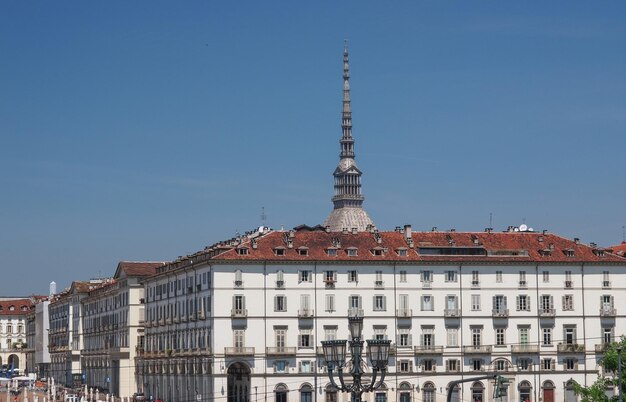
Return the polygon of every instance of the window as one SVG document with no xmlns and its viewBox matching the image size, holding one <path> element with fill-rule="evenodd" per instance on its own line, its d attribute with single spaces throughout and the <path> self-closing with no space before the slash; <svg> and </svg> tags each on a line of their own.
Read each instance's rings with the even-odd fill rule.
<svg viewBox="0 0 626 402">
<path fill-rule="evenodd" d="M 280 350 L 285 348 L 286 344 L 286 333 L 287 329 L 284 327 L 276 327 L 274 328 L 275 338 L 275 347 L 279 349 Z"/>
<path fill-rule="evenodd" d="M 503 281 L 502 275 L 502 271 L 496 271 L 496 283 L 502 283 Z"/>
<path fill-rule="evenodd" d="M 277 312 L 285 312 L 287 309 L 287 300 L 285 295 L 276 295 L 274 299 L 274 311 Z"/>
<path fill-rule="evenodd" d="M 330 312 L 334 312 L 335 310 L 335 295 L 333 294 L 326 294 L 325 297 L 325 311 Z"/>
<path fill-rule="evenodd" d="M 245 296 L 243 295 L 234 295 L 233 298 L 233 309 L 235 314 L 241 314 L 245 312 Z"/>
<path fill-rule="evenodd" d="M 436 366 L 436 362 L 434 360 L 430 359 L 423 359 L 422 362 L 422 370 L 425 372 L 431 372 L 435 371 Z"/>
<path fill-rule="evenodd" d="M 376 392 L 375 397 L 375 402 L 387 402 L 387 396 L 385 392 Z"/>
<path fill-rule="evenodd" d="M 407 272 L 405 270 L 401 270 L 399 274 L 399 281 L 403 283 L 406 283 L 407 281 Z"/>
<path fill-rule="evenodd" d="M 517 311 L 530 311 L 530 297 L 527 295 L 518 295 L 517 298 Z"/>
<path fill-rule="evenodd" d="M 287 363 L 286 361 L 278 360 L 280 361 L 275 361 L 274 365 L 276 374 L 277 373 L 285 373 L 286 371 Z M 285 402 L 286 402 L 286 392 L 285 394 Z M 277 400 L 278 398 L 278 392 L 277 394 Z"/>
<path fill-rule="evenodd" d="M 608 345 L 612 343 L 614 339 L 614 327 L 603 327 L 602 330 L 603 335 L 602 342 L 603 344 Z"/>
<path fill-rule="evenodd" d="M 428 271 L 422 271 L 421 274 L 421 281 L 425 283 L 430 284 L 432 281 L 432 271 L 426 270 Z"/>
<path fill-rule="evenodd" d="M 543 327 L 542 330 L 542 345 L 545 346 L 551 346 L 552 344 L 552 328 L 548 327 Z"/>
<path fill-rule="evenodd" d="M 396 249 L 398 256 L 402 257 L 406 257 L 408 254 L 408 250 L 406 249 Z"/>
<path fill-rule="evenodd" d="M 564 366 L 564 370 L 575 370 L 577 365 L 577 360 L 574 358 L 566 358 L 563 360 Z"/>
<path fill-rule="evenodd" d="M 336 340 L 337 338 L 337 326 L 324 326 L 325 341 L 326 340 Z"/>
<path fill-rule="evenodd" d="M 423 389 L 423 402 L 435 402 L 435 397 L 436 389 L 433 383 L 432 382 L 428 382 L 424 384 Z"/>
<path fill-rule="evenodd" d="M 546 370 L 551 371 L 549 370 L 554 370 L 554 366 L 553 359 L 551 358 L 542 358 L 541 362 L 541 366 L 542 370 Z"/>
<path fill-rule="evenodd" d="M 532 370 L 532 360 L 528 358 L 518 358 L 517 363 L 519 371 L 520 370 L 525 371 Z"/>
<path fill-rule="evenodd" d="M 457 347 L 458 345 L 458 328 L 454 328 L 448 327 L 447 329 L 446 327 L 447 339 L 447 346 L 450 347 Z"/>
<path fill-rule="evenodd" d="M 496 331 L 496 346 L 504 346 L 506 345 L 505 340 L 505 329 L 503 328 L 496 328 L 495 333 Z"/>
<path fill-rule="evenodd" d="M 424 311 L 434 311 L 433 295 L 423 295 L 421 299 L 421 310 Z"/>
<path fill-rule="evenodd" d="M 497 315 L 507 314 L 508 313 L 507 304 L 507 297 L 503 295 L 496 295 L 494 296 L 493 297 L 493 313 Z"/>
<path fill-rule="evenodd" d="M 387 328 L 385 325 L 375 325 L 373 328 L 374 335 L 374 339 L 379 340 L 386 340 L 387 336 L 386 332 Z"/>
<path fill-rule="evenodd" d="M 506 371 L 508 368 L 507 361 L 503 359 L 499 359 L 501 360 L 496 360 L 494 363 L 494 367 L 495 371 Z"/>
<path fill-rule="evenodd" d="M 478 294 L 473 294 L 475 295 L 471 295 L 471 310 L 474 311 L 479 311 L 481 310 L 480 295 Z"/>
<path fill-rule="evenodd" d="M 482 327 L 471 327 L 472 345 L 472 346 L 477 347 L 482 345 Z"/>
<path fill-rule="evenodd" d="M 300 369 L 300 373 L 312 373 L 312 362 L 308 360 L 303 360 L 305 361 L 301 361 L 299 365 Z"/>
<path fill-rule="evenodd" d="M 276 287 L 280 288 L 284 287 L 284 273 L 282 270 L 278 270 L 276 274 Z"/>
<path fill-rule="evenodd" d="M 234 287 L 239 287 L 243 286 L 242 275 L 242 271 L 240 270 L 236 270 L 235 273 Z"/>
<path fill-rule="evenodd" d="M 302 282 L 311 282 L 312 280 L 312 278 L 311 271 L 307 270 L 302 270 L 300 271 L 299 272 L 299 283 Z"/>
<path fill-rule="evenodd" d="M 336 271 L 324 271 L 324 281 L 327 286 L 333 286 L 336 281 Z"/>
<path fill-rule="evenodd" d="M 382 271 L 376 271 L 375 274 L 375 285 L 378 286 L 383 286 L 383 280 Z"/>
<path fill-rule="evenodd" d="M 412 346 L 412 339 L 411 335 L 410 330 L 409 328 L 401 328 L 399 329 L 398 330 L 398 342 L 397 340 L 398 347 L 408 347 Z"/>
<path fill-rule="evenodd" d="M 349 314 L 352 315 L 362 315 L 362 297 L 358 295 L 350 295 L 349 298 Z"/>
<path fill-rule="evenodd" d="M 563 296 L 562 297 L 562 302 L 563 306 L 562 307 L 563 311 L 573 311 L 573 296 L 572 294 L 568 294 Z"/>
<path fill-rule="evenodd" d="M 313 336 L 311 329 L 300 329 L 300 331 L 298 339 L 298 347 L 302 349 L 312 348 L 314 347 Z"/>
<path fill-rule="evenodd" d="M 249 249 L 245 247 L 242 247 L 237 249 L 237 253 L 240 255 L 248 255 L 249 253 Z"/>
<path fill-rule="evenodd" d="M 609 271 L 603 271 L 603 276 L 602 287 L 605 288 L 610 288 L 611 284 L 609 278 Z"/>
<path fill-rule="evenodd" d="M 565 288 L 572 288 L 573 286 L 572 276 L 572 272 L 570 271 L 565 271 Z"/>
<path fill-rule="evenodd" d="M 301 247 L 297 249 L 297 251 L 298 255 L 305 256 L 309 255 L 308 254 L 308 248 L 304 247 Z"/>
<path fill-rule="evenodd" d="M 445 282 L 457 282 L 457 275 L 456 271 L 446 271 L 445 274 Z"/>
<path fill-rule="evenodd" d="M 286 250 L 283 248 L 275 248 L 274 250 L 274 254 L 277 256 L 284 256 Z"/>
<path fill-rule="evenodd" d="M 446 370 L 449 372 L 457 372 L 459 371 L 460 363 L 458 359 L 450 359 L 446 361 Z"/>
<path fill-rule="evenodd" d="M 576 344 L 576 326 L 574 325 L 564 325 L 564 343 L 570 345 Z"/>
<path fill-rule="evenodd" d="M 356 257 L 357 255 L 357 249 L 355 248 L 349 248 L 345 251 L 347 251 L 347 255 L 351 257 Z"/>
<path fill-rule="evenodd" d="M 385 311 L 386 309 L 386 299 L 384 295 L 375 295 L 373 299 L 373 310 L 376 311 Z"/>
<path fill-rule="evenodd" d="M 541 295 L 541 309 L 543 313 L 549 313 L 554 309 L 553 300 L 553 296 L 551 295 Z"/>
<path fill-rule="evenodd" d="M 529 341 L 529 334 L 530 328 L 527 326 L 518 326 L 518 330 L 519 342 L 520 345 L 528 345 Z"/>
<path fill-rule="evenodd" d="M 355 270 L 350 270 L 352 271 L 348 271 L 348 282 L 358 282 L 358 272 Z"/>
<path fill-rule="evenodd" d="M 473 371 L 481 371 L 482 369 L 483 362 L 482 359 L 471 359 L 471 367 Z"/>
<path fill-rule="evenodd" d="M 400 360 L 398 366 L 399 372 L 404 373 L 408 373 L 412 372 L 412 361 L 408 360 Z"/>
<path fill-rule="evenodd" d="M 287 402 L 287 394 L 288 390 L 285 384 L 279 384 L 275 389 L 275 402 Z M 282 371 L 283 373 L 286 365 L 285 362 L 281 362 L 283 363 Z M 275 367 L 275 371 L 277 371 L 277 361 L 274 366 Z"/>
<path fill-rule="evenodd" d="M 543 283 L 549 283 L 549 271 L 543 271 L 542 276 Z"/>
<path fill-rule="evenodd" d="M 472 286 L 479 286 L 479 271 L 472 271 Z"/>
<path fill-rule="evenodd" d="M 236 349 L 240 349 L 244 347 L 245 347 L 245 330 L 238 329 L 234 329 L 236 330 L 233 330 L 233 345 Z"/>
<path fill-rule="evenodd" d="M 434 327 L 432 326 L 422 326 L 421 345 L 422 346 L 427 349 L 431 348 L 435 346 L 434 331 Z"/>
<path fill-rule="evenodd" d="M 337 256 L 337 249 L 332 248 L 330 249 L 326 249 L 326 251 L 327 255 L 333 257 Z"/>
</svg>

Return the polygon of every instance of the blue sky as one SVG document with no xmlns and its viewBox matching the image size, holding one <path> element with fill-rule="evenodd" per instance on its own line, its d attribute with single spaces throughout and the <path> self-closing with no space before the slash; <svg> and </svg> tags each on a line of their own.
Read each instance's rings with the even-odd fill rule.
<svg viewBox="0 0 626 402">
<path fill-rule="evenodd" d="M 626 218 L 626 2 L 413 2 L 336 1 L 302 2 L 273 1 L 205 2 L 121 1 L 91 2 L 3 1 L 0 5 L 0 216 L 1 295 L 44 293 L 53 279 L 61 289 L 75 279 L 112 275 L 119 260 L 170 260 L 259 225 L 262 206 L 272 228 L 321 223 L 332 209 L 332 172 L 338 160 L 343 39 L 349 39 L 354 130 L 358 165 L 362 168 L 366 208 L 381 230 L 409 223 L 417 230 L 448 229 L 479 231 L 488 226 L 491 212 L 496 231 L 520 223 L 603 245 L 620 243 Z"/>
</svg>

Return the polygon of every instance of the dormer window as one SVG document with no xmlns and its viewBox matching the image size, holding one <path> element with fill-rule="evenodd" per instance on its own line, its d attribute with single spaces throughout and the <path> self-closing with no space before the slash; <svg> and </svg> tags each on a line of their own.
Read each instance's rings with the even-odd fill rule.
<svg viewBox="0 0 626 402">
<path fill-rule="evenodd" d="M 274 249 L 274 254 L 277 256 L 284 256 L 285 254 L 285 248 L 281 247 L 278 247 Z"/>
<path fill-rule="evenodd" d="M 372 249 L 371 251 L 374 256 L 383 256 L 384 254 L 384 249 L 379 247 Z"/>
<path fill-rule="evenodd" d="M 237 254 L 240 255 L 249 255 L 249 249 L 246 247 L 242 247 L 237 249 Z"/>
<path fill-rule="evenodd" d="M 328 248 L 330 249 L 326 249 L 326 251 L 327 255 L 333 257 L 337 256 L 337 249 L 333 248 Z"/>
<path fill-rule="evenodd" d="M 575 255 L 575 251 L 572 249 L 567 249 L 563 250 L 564 254 L 568 257 L 574 257 Z"/>
<path fill-rule="evenodd" d="M 307 252 L 309 251 L 308 248 L 304 247 L 299 247 L 297 251 L 299 256 L 306 256 L 310 253 Z"/>
<path fill-rule="evenodd" d="M 11 305 L 9 307 L 9 311 L 14 311 L 15 310 L 15 306 Z"/>
<path fill-rule="evenodd" d="M 351 247 L 346 249 L 347 255 L 351 257 L 356 257 L 358 249 L 354 247 Z"/>
<path fill-rule="evenodd" d="M 406 257 L 408 254 L 408 250 L 404 248 L 401 248 L 396 250 L 397 255 L 401 257 Z"/>
<path fill-rule="evenodd" d="M 548 248 L 544 249 L 539 250 L 541 256 L 550 256 L 551 254 L 551 250 Z"/>
<path fill-rule="evenodd" d="M 600 249 L 594 249 L 593 251 L 596 256 L 600 257 L 604 257 L 604 250 Z"/>
</svg>

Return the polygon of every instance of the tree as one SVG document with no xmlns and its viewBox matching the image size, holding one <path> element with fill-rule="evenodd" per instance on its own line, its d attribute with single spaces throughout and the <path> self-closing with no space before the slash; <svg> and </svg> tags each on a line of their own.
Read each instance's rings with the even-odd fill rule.
<svg viewBox="0 0 626 402">
<path fill-rule="evenodd" d="M 622 379 L 621 383 L 623 392 L 625 390 L 626 380 L 626 337 L 622 336 L 619 342 L 615 342 L 607 346 L 601 359 L 600 363 L 603 369 L 598 378 L 591 386 L 586 387 L 574 382 L 574 390 L 581 398 L 581 402 L 610 402 L 619 400 L 619 388 L 620 382 L 618 376 L 618 348 L 621 348 L 621 353 Z M 606 392 L 609 388 L 613 388 L 615 392 L 613 397 L 609 397 Z"/>
</svg>

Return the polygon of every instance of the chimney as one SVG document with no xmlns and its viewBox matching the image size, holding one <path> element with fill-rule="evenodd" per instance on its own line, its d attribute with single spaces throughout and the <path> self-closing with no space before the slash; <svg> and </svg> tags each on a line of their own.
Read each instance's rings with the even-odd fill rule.
<svg viewBox="0 0 626 402">
<path fill-rule="evenodd" d="M 574 242 L 575 244 L 579 244 L 580 243 L 580 239 L 578 238 L 574 238 Z"/>
<path fill-rule="evenodd" d="M 404 230 L 405 238 L 409 239 L 410 238 L 412 237 L 412 228 L 410 224 L 406 224 L 405 226 L 404 224 Z"/>
<path fill-rule="evenodd" d="M 597 247 L 597 244 L 595 242 L 591 242 L 590 245 L 590 247 L 595 248 Z"/>
<path fill-rule="evenodd" d="M 356 235 L 358 233 L 358 229 L 357 227 L 353 227 L 351 231 L 353 235 Z"/>
<path fill-rule="evenodd" d="M 435 226 L 433 226 L 431 230 L 432 232 L 436 232 L 437 231 L 437 227 Z"/>
<path fill-rule="evenodd" d="M 287 240 L 287 245 L 289 249 L 292 249 L 293 247 L 293 241 L 291 238 Z"/>
<path fill-rule="evenodd" d="M 348 229 L 347 227 L 343 227 L 342 229 L 342 233 L 344 234 L 348 234 Z"/>
<path fill-rule="evenodd" d="M 328 226 L 325 226 L 325 230 L 327 234 L 328 233 L 332 230 L 330 230 L 330 226 L 326 225 Z"/>
<path fill-rule="evenodd" d="M 544 229 L 542 232 L 543 235 L 545 235 L 549 232 L 548 231 Z"/>
</svg>

